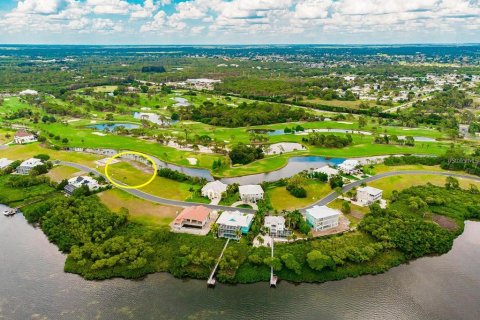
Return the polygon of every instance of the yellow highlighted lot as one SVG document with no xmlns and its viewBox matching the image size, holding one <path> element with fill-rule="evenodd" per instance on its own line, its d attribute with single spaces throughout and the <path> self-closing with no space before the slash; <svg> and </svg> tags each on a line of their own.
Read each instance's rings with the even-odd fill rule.
<svg viewBox="0 0 480 320">
<path fill-rule="evenodd" d="M 152 182 L 155 178 L 157 174 L 157 166 L 153 158 L 145 154 L 139 152 L 131 151 L 125 151 L 127 152 L 122 152 L 115 155 L 108 159 L 108 160 L 105 165 L 105 174 L 109 182 L 113 184 L 115 186 L 119 188 L 128 189 L 139 189 L 146 186 Z M 149 180 L 146 182 L 142 184 L 134 186 L 130 186 L 118 183 L 114 181 L 111 177 L 108 172 L 108 168 L 112 161 L 126 154 L 131 154 L 143 157 L 148 160 L 152 164 L 153 168 L 153 173 Z"/>
</svg>

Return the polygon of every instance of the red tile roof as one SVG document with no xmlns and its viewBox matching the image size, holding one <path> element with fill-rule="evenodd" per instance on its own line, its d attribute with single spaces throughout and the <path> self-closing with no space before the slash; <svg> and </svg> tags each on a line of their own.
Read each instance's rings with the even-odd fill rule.
<svg viewBox="0 0 480 320">
<path fill-rule="evenodd" d="M 179 214 L 175 220 L 176 224 L 180 223 L 184 220 L 186 219 L 191 220 L 203 221 L 207 219 L 209 215 L 212 210 L 206 207 L 202 206 L 193 206 L 195 207 L 190 207 L 186 208 Z"/>
<path fill-rule="evenodd" d="M 15 137 L 26 137 L 34 135 L 30 133 L 23 130 L 22 131 L 18 131 L 15 135 Z"/>
</svg>

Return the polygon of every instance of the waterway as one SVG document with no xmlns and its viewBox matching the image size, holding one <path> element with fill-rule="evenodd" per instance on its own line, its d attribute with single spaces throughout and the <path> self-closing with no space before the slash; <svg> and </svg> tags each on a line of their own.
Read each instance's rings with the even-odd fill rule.
<svg viewBox="0 0 480 320">
<path fill-rule="evenodd" d="M 100 124 L 90 125 L 86 127 L 94 129 L 101 131 L 108 131 L 112 132 L 113 131 L 117 128 L 119 127 L 123 127 L 126 129 L 134 129 L 139 128 L 139 125 L 135 124 L 127 123 L 107 123 L 103 124 Z"/>
<path fill-rule="evenodd" d="M 447 254 L 437 257 L 422 258 L 392 269 L 382 275 L 366 276 L 321 284 L 304 284 L 296 285 L 281 281 L 276 289 L 270 289 L 267 282 L 248 285 L 219 285 L 214 289 L 207 289 L 205 281 L 176 279 L 165 273 L 154 274 L 137 281 L 118 279 L 103 281 L 86 281 L 76 275 L 63 273 L 65 256 L 49 243 L 42 231 L 29 225 L 21 214 L 8 218 L 0 215 L 0 319 L 230 319 L 416 319 L 480 319 L 480 222 L 467 222 L 464 234 L 455 241 L 453 249 Z"/>
<path fill-rule="evenodd" d="M 305 156 L 303 157 L 293 157 L 289 158 L 287 165 L 280 169 L 272 172 L 251 175 L 221 179 L 221 181 L 228 184 L 237 183 L 241 185 L 250 184 L 259 184 L 264 181 L 268 181 L 270 182 L 285 178 L 288 178 L 302 171 L 319 168 L 328 165 L 337 165 L 347 160 L 343 158 L 327 158 L 319 156 Z"/>
</svg>

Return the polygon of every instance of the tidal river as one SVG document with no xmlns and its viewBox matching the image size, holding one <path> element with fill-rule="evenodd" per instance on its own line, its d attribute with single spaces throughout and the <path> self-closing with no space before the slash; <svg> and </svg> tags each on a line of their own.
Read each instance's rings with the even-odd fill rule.
<svg viewBox="0 0 480 320">
<path fill-rule="evenodd" d="M 214 289 L 207 289 L 205 281 L 180 280 L 163 273 L 151 275 L 144 279 L 136 281 L 117 279 L 96 282 L 86 281 L 77 275 L 63 273 L 64 256 L 47 240 L 42 231 L 29 225 L 21 214 L 8 218 L 0 215 L 0 319 L 213 319 L 450 319 L 480 319 L 480 222 L 467 222 L 464 234 L 457 239 L 452 250 L 443 256 L 423 258 L 395 268 L 383 274 L 320 284 L 307 284 L 295 285 L 282 281 L 276 289 L 270 289 L 267 283 L 230 286 L 220 284 Z M 5 208 L 0 205 L 0 213 Z"/>
</svg>

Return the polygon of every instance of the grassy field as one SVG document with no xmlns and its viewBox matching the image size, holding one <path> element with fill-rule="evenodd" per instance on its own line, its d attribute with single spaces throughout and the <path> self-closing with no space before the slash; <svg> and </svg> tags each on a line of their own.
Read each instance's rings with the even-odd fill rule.
<svg viewBox="0 0 480 320">
<path fill-rule="evenodd" d="M 13 141 L 13 137 L 15 133 L 15 131 L 13 130 L 9 130 L 2 128 L 0 128 L 0 145 L 8 142 Z M 7 138 L 6 136 L 7 134 L 10 135 L 10 138 Z"/>
<path fill-rule="evenodd" d="M 315 104 L 325 105 L 329 106 L 338 107 L 344 107 L 354 109 L 359 109 L 359 107 L 362 102 L 361 100 L 352 101 L 334 100 L 325 100 L 317 98 L 313 99 L 307 99 L 307 97 L 304 97 L 304 102 Z M 375 101 L 367 101 L 371 107 L 376 106 L 383 108 L 386 108 L 383 106 L 376 105 Z"/>
<path fill-rule="evenodd" d="M 95 155 L 91 154 L 74 152 L 59 151 L 43 147 L 38 143 L 32 143 L 34 144 L 23 145 L 19 145 L 11 146 L 6 149 L 1 150 L 2 157 L 6 157 L 10 159 L 17 160 L 23 160 L 31 157 L 38 154 L 49 154 L 52 160 L 60 160 L 73 162 L 95 168 L 95 160 L 98 160 L 104 158 L 104 156 Z"/>
<path fill-rule="evenodd" d="M 137 198 L 119 189 L 112 189 L 103 192 L 98 195 L 101 200 L 107 207 L 113 211 L 118 212 L 122 207 L 128 209 L 130 214 L 129 219 L 133 221 L 148 225 L 159 226 L 167 226 L 176 216 L 182 209 L 177 207 L 161 205 Z"/>
<path fill-rule="evenodd" d="M 0 203 L 8 205 L 15 206 L 33 201 L 37 199 L 41 199 L 45 195 L 55 191 L 54 189 L 46 184 L 41 184 L 29 187 L 21 188 L 11 188 L 5 185 L 5 183 L 9 178 L 8 174 L 4 176 L 0 176 Z"/>
<path fill-rule="evenodd" d="M 414 170 L 439 171 L 445 171 L 440 168 L 440 166 L 436 166 L 414 165 L 409 165 L 393 166 L 389 166 L 382 164 L 377 164 L 379 165 L 375 165 L 373 170 L 375 174 L 377 174 L 386 172 L 405 171 L 410 170 Z"/>
<path fill-rule="evenodd" d="M 372 182 L 367 185 L 384 190 L 383 191 L 383 199 L 390 199 L 393 190 L 401 191 L 402 190 L 412 186 L 424 185 L 428 183 L 439 186 L 444 186 L 446 181 L 446 176 L 430 175 L 402 175 L 398 176 L 395 176 L 383 178 Z M 470 184 L 473 184 L 480 188 L 480 182 L 468 179 L 459 178 L 460 187 L 466 189 L 470 188 Z"/>
<path fill-rule="evenodd" d="M 156 176 L 151 184 L 139 189 L 150 194 L 169 199 L 182 200 L 186 200 L 192 196 L 191 188 L 195 188 L 196 187 L 188 183 L 180 182 Z M 147 172 L 140 170 L 129 163 L 125 162 L 121 162 L 116 164 L 109 166 L 109 173 L 112 178 L 116 180 L 124 183 L 130 186 L 140 185 L 148 181 L 152 175 L 153 172 Z"/>
<path fill-rule="evenodd" d="M 345 218 L 346 217 L 350 220 L 351 224 L 352 225 L 356 225 L 362 219 L 365 214 L 369 212 L 369 208 L 367 207 L 363 207 L 355 205 L 350 203 L 351 210 L 350 214 L 345 214 Z M 337 199 L 332 202 L 328 204 L 328 207 L 339 210 L 341 211 L 344 200 L 340 199 Z"/>
<path fill-rule="evenodd" d="M 21 101 L 19 97 L 8 97 L 10 98 L 5 98 L 3 104 L 0 105 L 0 114 L 3 114 L 2 113 L 6 114 L 17 111 L 21 109 L 31 109 L 32 107 L 28 104 Z"/>
<path fill-rule="evenodd" d="M 53 168 L 46 174 L 52 180 L 56 182 L 59 182 L 65 179 L 68 179 L 80 173 L 80 171 L 74 168 L 65 166 L 57 166 Z"/>
<path fill-rule="evenodd" d="M 305 186 L 307 193 L 307 198 L 297 198 L 291 195 L 286 189 L 286 187 L 278 187 L 267 190 L 267 193 L 269 197 L 273 207 L 278 211 L 285 210 L 289 211 L 302 208 L 308 206 L 308 205 L 317 201 L 327 195 L 332 191 L 329 185 L 330 184 L 313 181 Z"/>
</svg>

